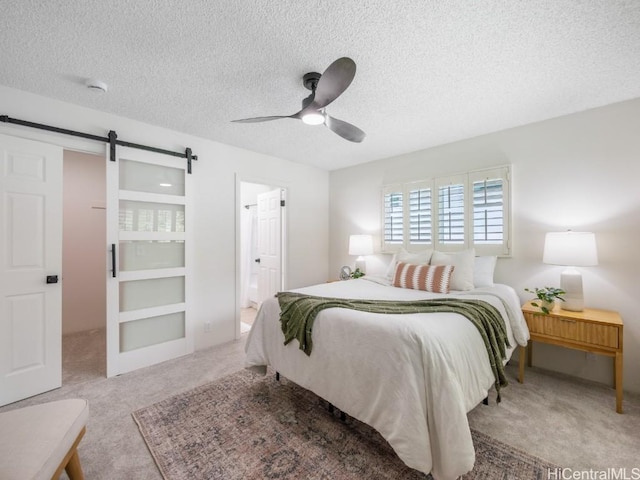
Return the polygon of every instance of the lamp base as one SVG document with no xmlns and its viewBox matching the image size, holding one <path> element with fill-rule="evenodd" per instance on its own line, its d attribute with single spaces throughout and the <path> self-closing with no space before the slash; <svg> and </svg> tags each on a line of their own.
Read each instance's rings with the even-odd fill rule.
<svg viewBox="0 0 640 480">
<path fill-rule="evenodd" d="M 355 268 L 360 270 L 363 274 L 366 274 L 366 260 L 361 256 L 356 260 L 355 264 Z"/>
<path fill-rule="evenodd" d="M 580 272 L 571 266 L 562 272 L 561 277 L 560 287 L 565 293 L 565 302 L 559 302 L 561 309 L 571 311 L 583 311 L 584 307 L 583 289 L 582 282 L 582 276 Z"/>
</svg>

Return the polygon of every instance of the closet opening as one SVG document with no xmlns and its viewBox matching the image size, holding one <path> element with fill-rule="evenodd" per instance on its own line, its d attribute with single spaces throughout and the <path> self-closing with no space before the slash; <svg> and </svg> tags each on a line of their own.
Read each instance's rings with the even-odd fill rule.
<svg viewBox="0 0 640 480">
<path fill-rule="evenodd" d="M 63 224 L 62 273 L 62 384 L 66 385 L 85 382 L 94 378 L 106 378 L 106 282 L 107 272 L 105 244 L 106 234 L 106 169 L 104 156 L 68 150 L 64 150 L 63 161 Z"/>
</svg>

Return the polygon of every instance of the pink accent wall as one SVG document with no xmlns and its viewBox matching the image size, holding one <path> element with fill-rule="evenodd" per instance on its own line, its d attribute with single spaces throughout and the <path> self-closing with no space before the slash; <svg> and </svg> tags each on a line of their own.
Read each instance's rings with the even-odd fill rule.
<svg viewBox="0 0 640 480">
<path fill-rule="evenodd" d="M 63 261 L 62 284 L 62 334 L 66 334 L 106 327 L 106 212 L 105 208 L 106 196 L 105 159 L 100 156 L 65 150 L 64 155 L 63 182 Z"/>
</svg>

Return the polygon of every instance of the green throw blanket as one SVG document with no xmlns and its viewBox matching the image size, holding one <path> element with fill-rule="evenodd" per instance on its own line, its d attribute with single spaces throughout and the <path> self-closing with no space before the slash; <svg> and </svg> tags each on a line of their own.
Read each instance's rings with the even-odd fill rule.
<svg viewBox="0 0 640 480">
<path fill-rule="evenodd" d="M 505 323 L 497 309 L 487 302 L 473 299 L 459 299 L 449 298 L 430 300 L 404 301 L 364 300 L 320 297 L 291 292 L 281 292 L 276 294 L 281 310 L 280 319 L 286 345 L 296 338 L 299 343 L 299 348 L 310 356 L 312 349 L 312 329 L 315 318 L 320 311 L 330 308 L 343 308 L 374 313 L 393 314 L 425 313 L 436 312 L 449 312 L 463 315 L 476 326 L 484 342 L 495 379 L 495 385 L 500 402 L 500 387 L 508 385 L 504 371 L 503 360 L 506 356 L 506 347 L 510 347 L 507 337 Z"/>
</svg>

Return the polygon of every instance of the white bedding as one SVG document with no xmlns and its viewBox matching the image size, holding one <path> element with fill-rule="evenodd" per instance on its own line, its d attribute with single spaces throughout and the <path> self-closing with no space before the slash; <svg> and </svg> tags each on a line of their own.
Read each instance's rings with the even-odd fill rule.
<svg viewBox="0 0 640 480">
<path fill-rule="evenodd" d="M 484 399 L 495 381 L 483 341 L 475 326 L 462 315 L 451 313 L 434 313 L 391 315 L 336 308 L 327 309 L 319 313 L 313 326 L 313 351 L 309 357 L 301 350 L 296 339 L 285 347 L 279 319 L 280 308 L 276 297 L 265 301 L 259 311 L 246 343 L 246 367 L 265 374 L 268 364 L 295 383 L 312 391 L 349 415 L 375 428 L 408 466 L 433 475 L 438 480 L 454 479 L 472 469 L 475 455 L 466 413 Z M 323 284 L 295 290 L 309 295 L 361 299 L 407 300 L 459 297 L 484 300 L 493 305 L 504 315 L 510 346 L 507 359 L 517 344 L 524 345 L 530 336 L 519 306 L 519 299 L 511 287 L 500 285 L 444 295 L 393 287 L 362 278 L 353 280 Z"/>
</svg>

